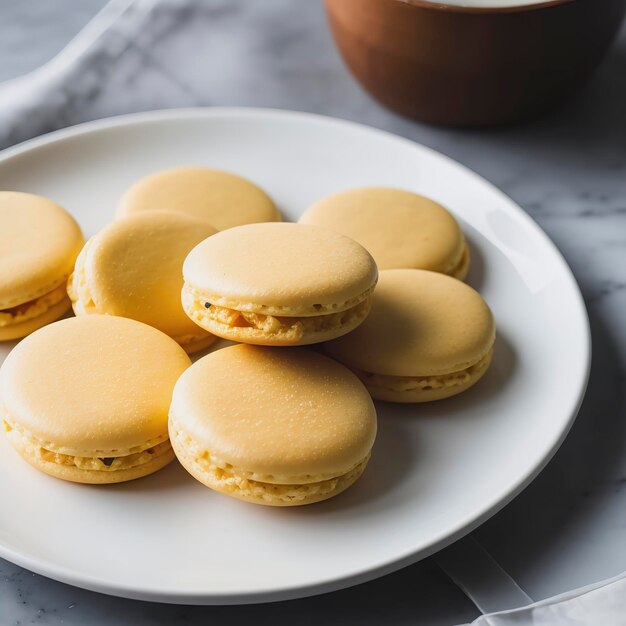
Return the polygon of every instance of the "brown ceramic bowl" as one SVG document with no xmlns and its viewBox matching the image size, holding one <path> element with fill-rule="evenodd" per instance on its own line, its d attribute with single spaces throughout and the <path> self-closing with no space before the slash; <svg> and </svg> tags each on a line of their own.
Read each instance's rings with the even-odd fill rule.
<svg viewBox="0 0 626 626">
<path fill-rule="evenodd" d="M 349 68 L 366 89 L 384 104 L 406 115 L 437 124 L 463 126 L 504 124 L 530 117 L 551 107 L 571 94 L 592 71 L 602 58 L 617 32 L 626 9 L 626 0 L 553 0 L 539 4 L 502 8 L 470 8 L 418 0 L 325 0 L 326 10 L 335 41 Z"/>
</svg>

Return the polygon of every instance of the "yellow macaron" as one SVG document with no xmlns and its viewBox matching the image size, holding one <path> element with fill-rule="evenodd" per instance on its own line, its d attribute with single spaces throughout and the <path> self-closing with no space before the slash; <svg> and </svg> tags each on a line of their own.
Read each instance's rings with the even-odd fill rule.
<svg viewBox="0 0 626 626">
<path fill-rule="evenodd" d="M 169 431 L 174 450 L 181 463 L 196 479 L 214 490 L 245 501 L 274 506 L 294 506 L 325 500 L 342 492 L 355 482 L 362 473 L 369 459 L 376 434 L 376 413 L 371 399 L 360 381 L 347 368 L 316 352 L 303 349 L 285 350 L 246 345 L 236 345 L 215 352 L 199 360 L 182 375 L 175 388 L 170 412 Z"/>
<path fill-rule="evenodd" d="M 43 197 L 27 193 L 2 191 L 0 195 L 0 341 L 20 338 L 49 323 L 60 318 L 71 306 L 65 288 L 65 283 L 83 243 L 83 236 L 77 223 L 62 207 Z"/>
<path fill-rule="evenodd" d="M 231 173 L 219 170 L 201 167 L 177 168 L 156 172 L 141 179 L 128 189 L 119 202 L 116 216 L 120 217 L 146 210 L 162 209 L 182 212 L 204 220 L 219 230 L 250 223 L 273 221 L 281 221 L 280 213 L 271 199 L 263 190 L 246 179 Z"/>
<path fill-rule="evenodd" d="M 352 369 L 362 380 L 374 398 L 396 402 L 422 402 L 441 399 L 461 393 L 476 383 L 485 373 L 491 361 L 495 336 L 495 323 L 489 307 L 475 290 L 458 280 L 443 274 L 421 270 L 398 270 L 381 270 L 371 312 L 365 322 L 351 334 L 324 345 L 325 352 Z"/>
<path fill-rule="evenodd" d="M 148 324 L 162 331 L 174 339 L 189 353 L 205 348 L 215 341 L 215 336 L 208 333 L 192 322 L 184 312 L 180 300 L 180 293 L 183 285 L 182 268 L 185 257 L 194 246 L 217 231 L 205 222 L 184 214 L 164 211 L 146 211 L 114 222 L 88 241 L 77 260 L 75 269 L 68 282 L 68 291 L 76 314 L 108 314 L 131 318 Z"/>
<path fill-rule="evenodd" d="M 115 483 L 134 479 L 157 471 L 174 458 L 167 431 L 168 410 L 175 382 L 190 364 L 190 359 L 179 345 L 160 331 L 139 322 L 121 317 L 92 315 L 62 320 L 39 330 L 17 345 L 0 368 L 0 416 L 10 443 L 34 467 L 57 478 L 82 483 Z"/>
<path fill-rule="evenodd" d="M 427 197 L 400 189 L 371 187 L 353 189 L 336 193 L 317 202 L 307 209 L 300 219 L 300 223 L 325 226 L 354 239 L 363 245 L 372 255 L 380 270 L 398 268 L 421 269 L 445 273 L 459 279 L 465 279 L 469 266 L 469 250 L 462 231 L 453 215 L 439 204 Z"/>
<path fill-rule="evenodd" d="M 183 266 L 185 284 L 182 292 L 183 308 L 193 321 L 215 335 L 243 343 L 278 346 L 303 345 L 329 340 L 351 331 L 363 321 L 369 312 L 371 297 L 377 278 L 377 268 L 370 254 L 358 243 L 328 229 L 289 223 L 267 223 L 242 226 L 221 232 L 202 242 L 191 251 Z"/>
</svg>

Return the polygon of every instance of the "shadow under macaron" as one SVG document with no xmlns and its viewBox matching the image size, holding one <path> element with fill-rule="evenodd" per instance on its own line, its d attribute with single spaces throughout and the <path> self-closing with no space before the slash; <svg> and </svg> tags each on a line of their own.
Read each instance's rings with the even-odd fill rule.
<svg viewBox="0 0 626 626">
<path fill-rule="evenodd" d="M 411 474 L 411 466 L 419 455 L 419 446 L 408 439 L 402 426 L 392 420 L 387 422 L 379 419 L 377 436 L 371 457 L 361 477 L 345 491 L 327 500 L 310 505 L 282 508 L 278 512 L 276 507 L 264 507 L 268 515 L 316 516 L 340 519 L 344 513 L 350 516 L 360 509 L 366 509 L 369 516 L 378 512 L 387 514 L 394 500 L 393 496 L 394 486 L 398 485 L 403 477 Z M 372 501 L 385 499 L 385 505 L 380 507 L 371 507 Z"/>
<path fill-rule="evenodd" d="M 517 354 L 514 347 L 504 332 L 497 331 L 494 347 L 494 352 L 491 363 L 485 373 L 474 385 L 463 392 L 451 397 L 429 402 L 419 403 L 397 403 L 381 401 L 376 401 L 377 406 L 384 407 L 385 414 L 390 414 L 397 418 L 408 419 L 437 419 L 443 417 L 451 417 L 458 413 L 461 419 L 466 419 L 466 414 L 471 413 L 487 400 L 496 398 L 498 394 L 503 393 L 514 375 L 518 361 Z"/>
</svg>

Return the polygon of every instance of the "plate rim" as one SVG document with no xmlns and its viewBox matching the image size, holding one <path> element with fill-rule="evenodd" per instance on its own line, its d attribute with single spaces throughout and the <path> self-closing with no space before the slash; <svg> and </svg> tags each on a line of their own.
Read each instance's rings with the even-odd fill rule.
<svg viewBox="0 0 626 626">
<path fill-rule="evenodd" d="M 434 149 L 394 133 L 353 121 L 330 116 L 286 109 L 238 106 L 234 107 L 199 107 L 166 109 L 118 115 L 82 123 L 54 131 L 25 141 L 0 151 L 0 166 L 6 161 L 53 143 L 114 128 L 145 123 L 199 118 L 240 117 L 285 119 L 334 125 L 387 139 L 428 154 L 430 158 L 446 162 L 488 187 L 502 203 L 502 208 L 523 222 L 551 253 L 576 302 L 576 311 L 584 331 L 580 339 L 581 360 L 577 383 L 577 392 L 568 399 L 566 412 L 568 416 L 564 426 L 547 446 L 541 458 L 518 477 L 504 494 L 497 494 L 481 506 L 472 517 L 460 520 L 453 526 L 444 528 L 428 547 L 409 551 L 401 556 L 391 558 L 373 567 L 363 568 L 354 572 L 308 584 L 297 584 L 289 587 L 217 592 L 193 591 L 182 593 L 177 591 L 169 592 L 151 587 L 120 585 L 89 575 L 78 573 L 72 569 L 47 560 L 23 554 L 0 542 L 0 557 L 29 570 L 58 581 L 89 590 L 125 598 L 178 604 L 225 605 L 259 603 L 301 598 L 342 589 L 378 578 L 430 556 L 473 531 L 519 495 L 542 471 L 563 443 L 577 415 L 585 395 L 591 366 L 591 332 L 588 314 L 579 286 L 569 265 L 556 245 L 534 219 L 511 198 L 484 177 L 458 161 Z"/>
</svg>

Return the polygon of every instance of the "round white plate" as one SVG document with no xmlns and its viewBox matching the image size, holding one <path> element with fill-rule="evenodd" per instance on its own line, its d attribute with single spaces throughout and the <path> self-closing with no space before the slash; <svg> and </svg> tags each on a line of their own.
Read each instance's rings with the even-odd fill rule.
<svg viewBox="0 0 626 626">
<path fill-rule="evenodd" d="M 499 328 L 493 365 L 478 386 L 455 398 L 427 405 L 395 405 L 379 403 L 379 435 L 372 459 L 362 479 L 343 495 L 324 503 L 293 509 L 275 509 L 246 504 L 212 492 L 195 481 L 176 463 L 155 475 L 117 486 L 87 486 L 62 482 L 33 470 L 0 438 L 0 556 L 45 575 L 81 587 L 122 596 L 168 602 L 218 604 L 270 601 L 321 593 L 371 579 L 428 556 L 478 526 L 522 490 L 554 454 L 571 426 L 584 393 L 590 360 L 590 338 L 586 312 L 577 285 L 559 252 L 532 220 L 507 197 L 468 169 L 437 153 L 406 140 L 351 123 L 306 114 L 254 109 L 213 109 L 148 113 L 89 123 L 25 143 L 0 155 L 0 189 L 29 191 L 53 198 L 73 213 L 89 236 L 109 222 L 120 194 L 139 177 L 156 170 L 181 165 L 208 165 L 236 172 L 263 186 L 277 202 L 286 220 L 294 220 L 312 202 L 337 190 L 364 185 L 398 186 L 429 195 L 451 209 L 459 218 L 471 244 L 472 262 L 469 283 L 481 292 L 493 309 Z M 0 343 L 0 363 L 12 346 Z"/>
</svg>

